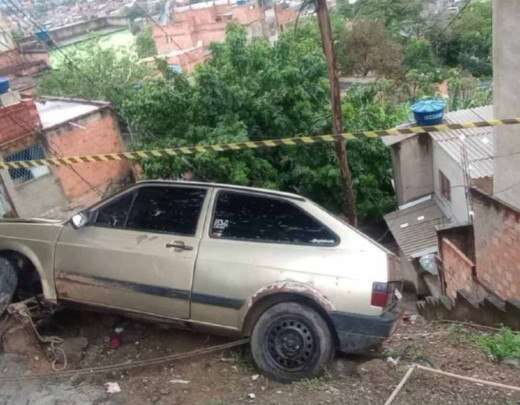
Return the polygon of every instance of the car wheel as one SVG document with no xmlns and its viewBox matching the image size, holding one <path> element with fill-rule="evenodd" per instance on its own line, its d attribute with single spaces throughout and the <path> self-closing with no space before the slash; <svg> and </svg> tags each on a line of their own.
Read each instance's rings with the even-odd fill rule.
<svg viewBox="0 0 520 405">
<path fill-rule="evenodd" d="M 309 306 L 297 303 L 288 302 L 275 305 L 266 310 L 260 317 L 254 326 L 251 338 L 251 351 L 256 364 L 266 375 L 280 382 L 289 382 L 305 378 L 312 378 L 318 376 L 331 359 L 334 353 L 334 344 L 330 329 L 321 315 Z"/>
<path fill-rule="evenodd" d="M 17 284 L 17 275 L 16 270 L 12 263 L 6 259 L 0 256 L 0 315 L 2 315 L 7 307 L 11 303 Z"/>
</svg>

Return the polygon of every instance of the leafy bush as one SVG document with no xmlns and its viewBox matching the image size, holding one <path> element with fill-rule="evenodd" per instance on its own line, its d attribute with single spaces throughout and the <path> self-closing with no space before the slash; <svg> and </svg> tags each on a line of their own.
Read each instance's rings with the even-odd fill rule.
<svg viewBox="0 0 520 405">
<path fill-rule="evenodd" d="M 501 360 L 507 358 L 520 358 L 520 333 L 515 332 L 508 328 L 503 328 L 498 332 L 491 335 L 486 335 L 477 337 L 477 343 L 488 355 L 497 360 Z"/>
</svg>

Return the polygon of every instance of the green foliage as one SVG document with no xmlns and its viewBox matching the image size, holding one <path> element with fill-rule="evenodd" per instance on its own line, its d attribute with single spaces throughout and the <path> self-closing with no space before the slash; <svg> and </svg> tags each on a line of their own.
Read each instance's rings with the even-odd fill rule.
<svg viewBox="0 0 520 405">
<path fill-rule="evenodd" d="M 427 39 L 421 38 L 411 38 L 406 45 L 404 52 L 404 57 L 403 62 L 406 68 L 409 70 L 413 69 L 422 72 L 428 72 L 438 66 L 438 62 L 431 44 Z"/>
<path fill-rule="evenodd" d="M 317 24 L 303 21 L 297 31 L 289 30 L 273 45 L 263 40 L 248 40 L 242 28 L 230 25 L 226 41 L 212 46 L 213 57 L 209 62 L 199 66 L 191 77 L 173 72 L 159 78 L 127 53 L 96 46 L 68 56 L 75 68 L 65 63 L 42 79 L 39 86 L 39 93 L 110 100 L 123 118 L 130 118 L 135 149 L 240 142 L 331 132 L 331 116 L 326 64 L 323 56 Z M 342 205 L 341 181 L 333 146 L 329 143 L 307 147 L 302 146 L 217 153 L 205 153 L 188 156 L 142 161 L 146 177 L 177 178 L 190 171 L 196 179 L 272 188 L 301 193 L 334 211 L 339 211 Z M 348 143 L 348 155 L 353 174 L 360 220 L 376 219 L 396 205 L 390 180 L 391 173 L 389 152 L 380 141 L 363 139 Z M 391 104 L 385 95 L 390 91 L 385 83 L 365 88 L 353 88 L 342 101 L 345 126 L 348 130 L 380 129 L 396 125 L 407 118 L 403 108 Z"/>
<path fill-rule="evenodd" d="M 144 30 L 137 35 L 135 43 L 137 56 L 141 59 L 157 55 L 157 51 L 154 39 L 153 40 L 152 30 L 147 26 Z"/>
<path fill-rule="evenodd" d="M 89 99 L 107 100 L 111 102 L 117 107 L 121 106 L 122 102 L 130 91 L 147 76 L 152 74 L 144 65 L 137 64 L 136 57 L 123 49 L 102 48 L 99 43 L 89 43 L 79 47 L 73 51 L 67 52 L 67 56 L 58 68 L 53 69 L 38 82 L 38 93 L 43 95 L 64 96 L 70 96 Z"/>
<path fill-rule="evenodd" d="M 134 117 L 133 125 L 141 135 L 138 141 L 140 147 L 222 143 L 276 138 L 306 134 L 316 134 L 330 131 L 330 114 L 327 74 L 316 25 L 304 24 L 296 31 L 287 31 L 273 47 L 263 40 L 247 41 L 245 33 L 241 28 L 231 26 L 225 43 L 212 45 L 213 57 L 211 61 L 199 67 L 189 80 L 183 75 L 175 75 L 171 78 L 145 82 L 128 97 L 123 106 L 125 114 Z M 199 154 L 195 156 L 143 162 L 146 175 L 150 177 L 177 177 L 190 170 L 199 179 L 227 182 L 293 191 L 306 195 L 332 210 L 338 211 L 342 205 L 341 184 L 333 147 L 329 145 L 316 145 L 311 147 L 287 147 L 265 150 Z M 358 195 L 358 210 L 362 219 L 375 218 L 395 205 L 390 179 L 390 161 L 388 150 L 378 141 L 359 140 L 349 145 L 349 156 Z M 344 100 L 344 112 L 348 129 L 372 128 L 378 129 L 394 125 L 402 120 L 401 110 L 392 106 L 380 97 L 380 87 L 371 90 L 355 89 Z"/>
<path fill-rule="evenodd" d="M 430 34 L 431 39 L 438 54 L 448 66 L 460 66 L 467 70 L 475 76 L 479 77 L 484 76 L 491 76 L 492 72 L 492 2 L 489 0 L 485 0 L 471 3 L 464 11 L 451 25 L 447 30 L 442 27 L 433 28 Z"/>
<path fill-rule="evenodd" d="M 376 20 L 381 22 L 394 34 L 418 35 L 425 28 L 425 21 L 422 15 L 423 9 L 423 2 L 420 0 L 358 0 L 354 5 L 354 17 L 358 18 Z"/>
<path fill-rule="evenodd" d="M 344 74 L 366 76 L 370 73 L 385 77 L 397 76 L 401 73 L 402 55 L 402 48 L 400 44 L 393 40 L 382 22 L 367 20 L 358 20 L 350 27 L 345 25 L 339 36 L 338 46 L 336 46 L 339 64 Z"/>
<path fill-rule="evenodd" d="M 520 334 L 508 328 L 503 328 L 498 332 L 491 335 L 485 335 L 477 337 L 476 340 L 477 344 L 489 355 L 496 360 L 501 360 L 507 358 L 520 358 Z"/>
</svg>

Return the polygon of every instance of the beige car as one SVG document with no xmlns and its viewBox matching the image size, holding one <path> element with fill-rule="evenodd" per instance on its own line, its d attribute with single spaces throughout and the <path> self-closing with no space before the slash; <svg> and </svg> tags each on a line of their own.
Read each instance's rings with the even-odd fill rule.
<svg viewBox="0 0 520 405">
<path fill-rule="evenodd" d="M 336 351 L 359 352 L 389 336 L 397 318 L 398 293 L 389 279 L 396 258 L 376 243 L 305 198 L 289 193 L 227 185 L 190 182 L 148 181 L 136 185 L 73 216 L 70 221 L 30 220 L 0 221 L 0 306 L 33 293 L 43 292 L 45 299 L 57 303 L 78 303 L 120 311 L 145 318 L 173 322 L 180 326 L 236 336 L 250 336 L 252 353 L 258 367 L 274 379 L 286 381 L 318 375 Z"/>
</svg>

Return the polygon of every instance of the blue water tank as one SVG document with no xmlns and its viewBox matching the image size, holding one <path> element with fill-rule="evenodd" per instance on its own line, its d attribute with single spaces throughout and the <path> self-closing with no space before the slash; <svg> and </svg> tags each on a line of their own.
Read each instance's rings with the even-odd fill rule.
<svg viewBox="0 0 520 405">
<path fill-rule="evenodd" d="M 35 33 L 36 36 L 39 41 L 46 43 L 48 43 L 50 40 L 51 39 L 48 31 L 47 30 L 43 30 Z"/>
<path fill-rule="evenodd" d="M 10 87 L 10 82 L 8 77 L 0 77 L 0 94 L 4 94 L 8 92 Z"/>
<path fill-rule="evenodd" d="M 425 99 L 419 101 L 412 105 L 411 109 L 412 109 L 417 124 L 422 126 L 426 126 L 435 125 L 442 123 L 444 116 L 444 110 L 446 106 L 446 102 L 441 99 Z"/>
</svg>

